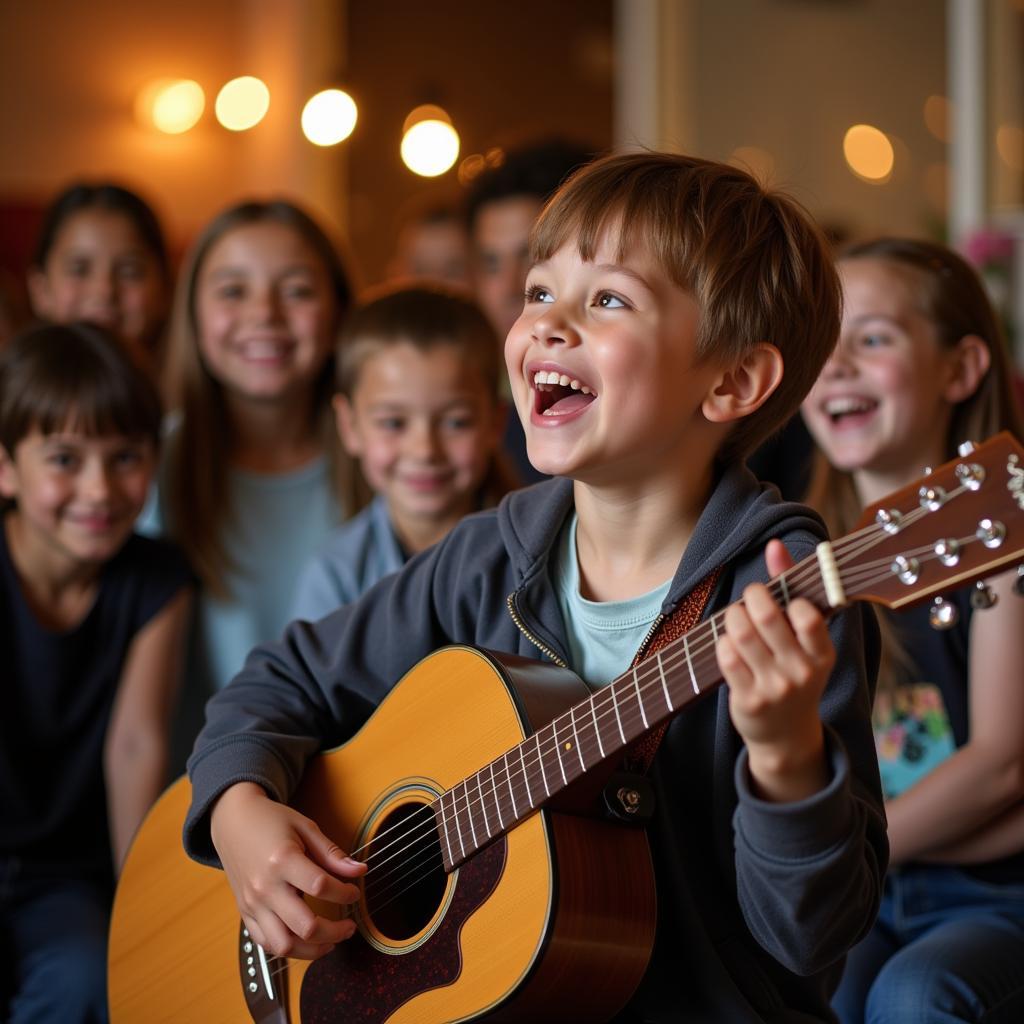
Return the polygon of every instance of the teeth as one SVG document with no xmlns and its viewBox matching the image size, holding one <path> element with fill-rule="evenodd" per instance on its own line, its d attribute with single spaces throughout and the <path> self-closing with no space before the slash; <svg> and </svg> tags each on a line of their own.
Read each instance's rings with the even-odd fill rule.
<svg viewBox="0 0 1024 1024">
<path fill-rule="evenodd" d="M 824 407 L 827 414 L 833 416 L 869 411 L 875 407 L 876 403 L 868 399 L 849 397 L 839 397 L 827 401 Z"/>
<path fill-rule="evenodd" d="M 534 373 L 534 385 L 541 387 L 555 385 L 569 387 L 573 390 L 580 391 L 585 395 L 595 394 L 589 387 L 581 384 L 579 380 L 571 378 L 566 374 L 553 371 L 541 371 Z"/>
</svg>

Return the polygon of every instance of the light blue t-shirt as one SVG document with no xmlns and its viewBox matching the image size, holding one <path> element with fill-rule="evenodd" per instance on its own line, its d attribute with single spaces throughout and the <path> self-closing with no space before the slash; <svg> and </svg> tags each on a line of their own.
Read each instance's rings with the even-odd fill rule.
<svg viewBox="0 0 1024 1024">
<path fill-rule="evenodd" d="M 314 621 L 359 597 L 376 582 L 403 567 L 406 558 L 390 519 L 386 500 L 378 494 L 369 505 L 349 521 L 333 530 L 324 544 L 306 564 L 299 577 L 292 609 L 292 618 Z"/>
<path fill-rule="evenodd" d="M 228 518 L 223 525 L 223 543 L 230 567 L 225 580 L 230 597 L 221 599 L 202 588 L 198 596 L 189 660 L 189 686 L 210 693 L 225 686 L 241 668 L 250 650 L 258 644 L 277 639 L 292 617 L 292 607 L 299 571 L 343 518 L 332 483 L 328 460 L 321 456 L 297 470 L 282 474 L 262 474 L 233 469 L 228 472 Z M 159 497 L 154 511 L 146 513 L 145 532 L 162 532 L 166 520 Z"/>
<path fill-rule="evenodd" d="M 671 580 L 643 595 L 622 601 L 594 602 L 581 597 L 579 585 L 579 569 L 576 541 L 578 517 L 574 513 L 562 529 L 552 570 L 552 576 L 567 633 L 571 668 L 594 689 L 604 686 L 627 670 L 661 609 L 668 592 Z"/>
</svg>

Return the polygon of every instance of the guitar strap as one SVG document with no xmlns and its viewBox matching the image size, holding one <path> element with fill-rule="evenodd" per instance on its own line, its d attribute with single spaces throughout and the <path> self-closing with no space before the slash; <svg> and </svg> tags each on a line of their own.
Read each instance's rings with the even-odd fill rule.
<svg viewBox="0 0 1024 1024">
<path fill-rule="evenodd" d="M 690 591 L 672 614 L 662 622 L 648 644 L 638 652 L 630 667 L 634 668 L 672 642 L 678 639 L 697 625 L 721 574 L 721 566 L 707 576 Z M 670 721 L 668 720 L 641 737 L 629 750 L 626 760 L 629 770 L 645 775 L 650 768 Z"/>
</svg>

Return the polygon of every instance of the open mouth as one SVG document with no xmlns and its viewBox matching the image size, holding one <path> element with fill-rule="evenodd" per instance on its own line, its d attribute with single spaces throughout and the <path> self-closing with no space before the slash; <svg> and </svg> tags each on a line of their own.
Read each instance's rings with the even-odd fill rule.
<svg viewBox="0 0 1024 1024">
<path fill-rule="evenodd" d="M 546 417 L 566 416 L 580 411 L 591 404 L 597 397 L 596 392 L 589 386 L 567 374 L 554 371 L 539 370 L 534 373 L 533 380 L 535 395 L 535 412 Z"/>
<path fill-rule="evenodd" d="M 844 396 L 827 400 L 823 405 L 823 410 L 834 425 L 859 422 L 872 414 L 878 407 L 878 401 L 864 397 Z"/>
</svg>

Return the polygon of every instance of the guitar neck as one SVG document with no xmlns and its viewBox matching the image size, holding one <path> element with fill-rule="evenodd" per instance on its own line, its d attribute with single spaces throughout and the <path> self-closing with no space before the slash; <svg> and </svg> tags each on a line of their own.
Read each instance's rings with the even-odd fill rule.
<svg viewBox="0 0 1024 1024">
<path fill-rule="evenodd" d="M 1005 431 L 979 446 L 964 444 L 959 457 L 866 509 L 857 528 L 770 581 L 769 590 L 783 607 L 803 597 L 828 614 L 851 600 L 867 600 L 896 610 L 985 577 L 1024 559 L 1020 527 L 1024 518 L 1024 448 Z M 448 870 L 499 835 L 503 834 L 596 767 L 623 753 L 630 745 L 722 682 L 714 650 L 726 614 L 722 610 L 651 656 L 443 794 L 433 805 Z"/>
<path fill-rule="evenodd" d="M 716 641 L 725 627 L 723 609 L 544 726 L 515 747 L 447 791 L 434 803 L 443 854 L 450 870 L 499 835 L 506 832 L 598 766 L 622 755 L 632 744 L 723 682 L 715 654 Z M 769 587 L 783 606 L 800 596 L 824 607 L 825 591 L 816 557 L 812 555 L 773 580 Z"/>
</svg>

